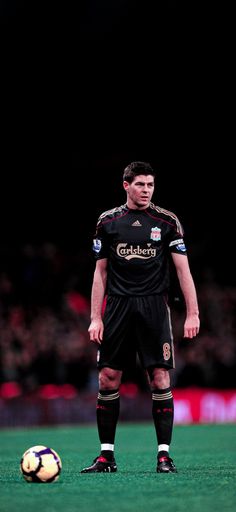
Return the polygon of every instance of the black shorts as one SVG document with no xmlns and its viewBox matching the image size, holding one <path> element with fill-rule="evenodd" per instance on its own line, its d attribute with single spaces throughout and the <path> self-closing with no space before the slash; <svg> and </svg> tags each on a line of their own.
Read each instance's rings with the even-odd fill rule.
<svg viewBox="0 0 236 512">
<path fill-rule="evenodd" d="M 169 307 L 164 296 L 154 295 L 149 296 L 136 297 L 120 296 L 108 296 L 104 316 L 104 333 L 102 342 L 98 352 L 98 369 L 106 367 L 119 370 L 123 370 L 135 364 L 137 354 L 138 354 L 141 366 L 144 368 L 157 367 L 163 367 L 169 369 L 174 368 L 174 354 L 172 330 Z"/>
</svg>

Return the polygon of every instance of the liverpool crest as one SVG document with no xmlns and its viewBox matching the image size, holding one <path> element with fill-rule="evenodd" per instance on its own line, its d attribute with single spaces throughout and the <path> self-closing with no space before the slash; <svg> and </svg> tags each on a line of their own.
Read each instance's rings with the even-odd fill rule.
<svg viewBox="0 0 236 512">
<path fill-rule="evenodd" d="M 162 240 L 161 239 L 161 229 L 157 227 L 155 227 L 151 229 L 151 234 L 150 236 L 151 240 L 156 241 Z"/>
</svg>

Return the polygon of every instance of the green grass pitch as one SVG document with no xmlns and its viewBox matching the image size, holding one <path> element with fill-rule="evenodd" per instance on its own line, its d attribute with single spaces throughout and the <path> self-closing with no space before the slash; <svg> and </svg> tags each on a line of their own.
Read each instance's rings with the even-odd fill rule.
<svg viewBox="0 0 236 512">
<path fill-rule="evenodd" d="M 144 512 L 149 511 L 180 512 L 228 512 L 236 509 L 236 425 L 206 425 L 176 426 L 174 430 L 171 454 L 178 469 L 178 474 L 156 474 L 156 441 L 153 424 L 149 423 L 138 424 L 120 423 L 117 428 L 116 443 L 116 459 L 119 472 L 112 474 L 81 474 L 80 470 L 85 466 L 89 465 L 99 452 L 99 444 L 95 425 L 81 426 L 0 430 L 0 512 Z M 25 481 L 19 471 L 19 464 L 22 453 L 29 447 L 38 444 L 46 445 L 55 449 L 61 457 L 63 466 L 61 476 L 57 482 L 49 484 L 32 484 Z"/>
</svg>

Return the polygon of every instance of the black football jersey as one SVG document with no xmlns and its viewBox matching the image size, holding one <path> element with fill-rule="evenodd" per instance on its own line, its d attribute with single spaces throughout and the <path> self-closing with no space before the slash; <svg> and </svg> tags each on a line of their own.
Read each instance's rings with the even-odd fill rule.
<svg viewBox="0 0 236 512">
<path fill-rule="evenodd" d="M 130 295 L 135 296 L 161 294 L 169 289 L 169 258 L 170 252 L 186 255 L 186 249 L 183 237 L 183 229 L 176 215 L 169 211 L 150 203 L 149 207 L 143 210 L 129 209 L 126 204 L 103 213 L 99 216 L 95 237 L 93 241 L 93 248 L 96 259 L 108 258 L 107 294 L 112 295 Z"/>
</svg>

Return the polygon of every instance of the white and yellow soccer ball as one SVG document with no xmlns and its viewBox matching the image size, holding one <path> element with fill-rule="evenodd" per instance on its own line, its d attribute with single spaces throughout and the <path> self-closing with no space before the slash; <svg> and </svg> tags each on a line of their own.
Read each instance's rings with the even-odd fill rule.
<svg viewBox="0 0 236 512">
<path fill-rule="evenodd" d="M 53 449 L 42 445 L 37 445 L 30 448 L 23 453 L 20 463 L 20 469 L 22 474 L 24 478 L 27 482 L 38 483 L 48 483 L 55 482 L 59 477 L 62 467 L 62 463 L 60 457 L 57 452 Z"/>
</svg>

